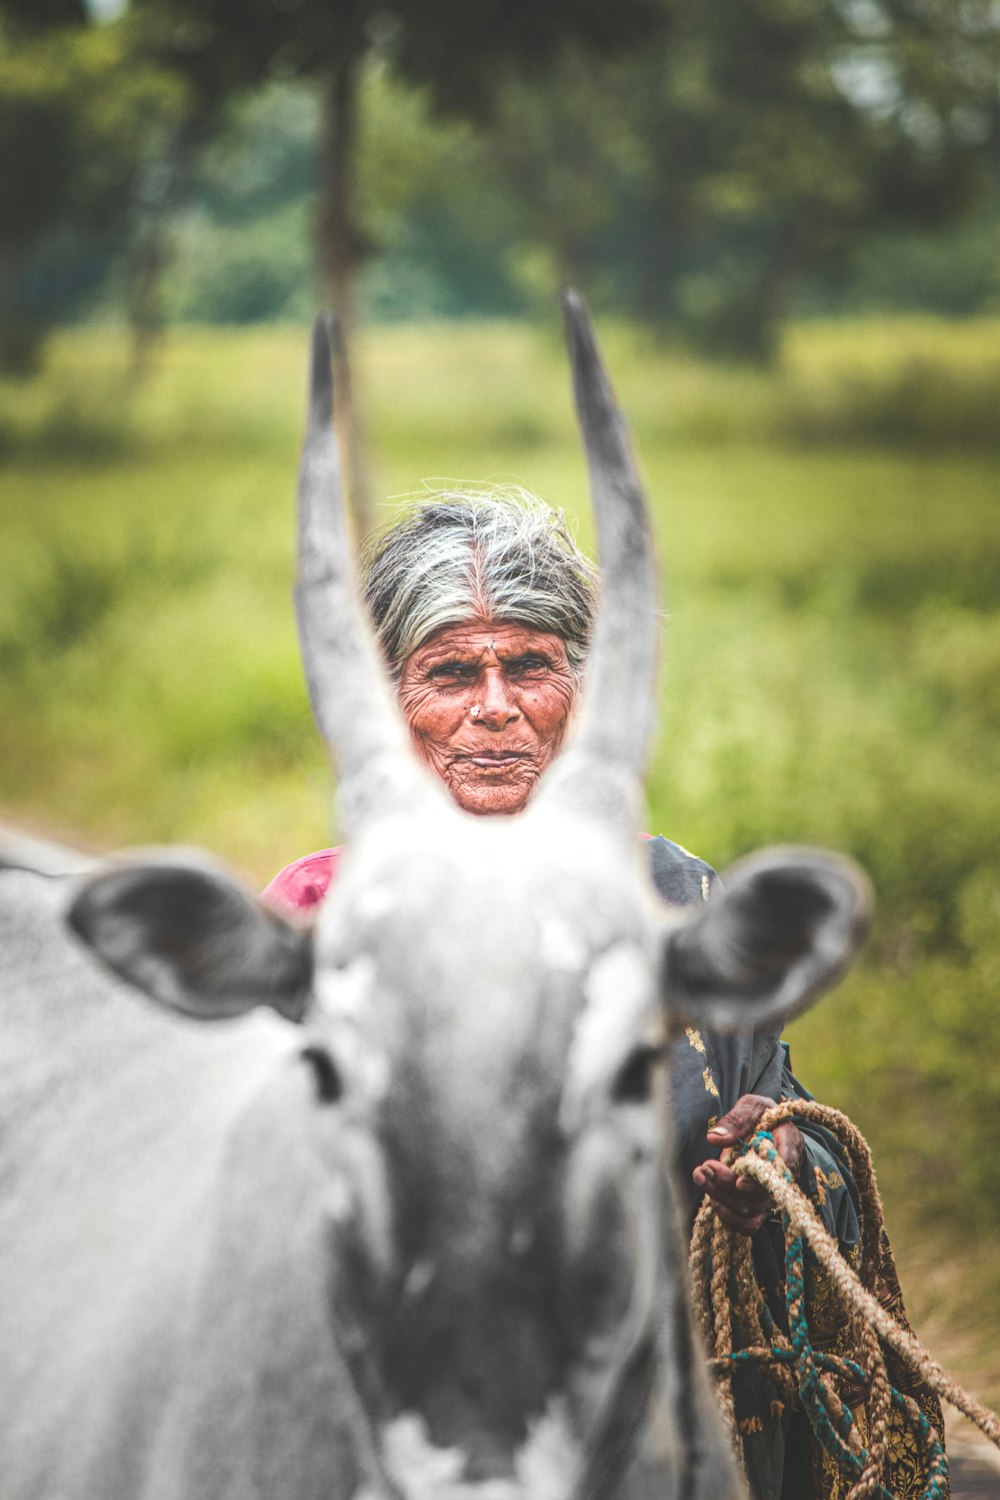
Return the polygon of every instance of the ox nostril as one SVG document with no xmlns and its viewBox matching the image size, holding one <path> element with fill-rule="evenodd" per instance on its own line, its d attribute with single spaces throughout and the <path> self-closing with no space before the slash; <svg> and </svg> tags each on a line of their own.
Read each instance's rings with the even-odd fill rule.
<svg viewBox="0 0 1000 1500">
<path fill-rule="evenodd" d="M 465 1374 L 462 1379 L 460 1388 L 463 1396 L 473 1403 L 480 1401 L 486 1390 L 486 1382 L 481 1374 L 473 1372 Z"/>
<path fill-rule="evenodd" d="M 303 1059 L 312 1069 L 315 1089 L 318 1101 L 324 1104 L 338 1103 L 343 1094 L 343 1085 L 340 1073 L 328 1051 L 319 1045 L 313 1044 L 303 1048 L 301 1055 Z"/>
<path fill-rule="evenodd" d="M 484 1436 L 478 1439 L 473 1447 L 466 1451 L 463 1478 L 466 1482 L 480 1484 L 486 1482 L 513 1478 L 515 1473 L 513 1455 L 498 1443 Z"/>
</svg>

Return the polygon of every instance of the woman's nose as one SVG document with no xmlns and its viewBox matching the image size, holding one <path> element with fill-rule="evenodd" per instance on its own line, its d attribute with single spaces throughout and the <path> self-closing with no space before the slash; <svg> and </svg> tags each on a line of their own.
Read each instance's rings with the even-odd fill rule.
<svg viewBox="0 0 1000 1500">
<path fill-rule="evenodd" d="M 501 728 L 520 715 L 520 711 L 503 671 L 489 668 L 485 673 L 485 681 L 482 685 L 481 712 L 476 721 L 492 729 Z"/>
</svg>

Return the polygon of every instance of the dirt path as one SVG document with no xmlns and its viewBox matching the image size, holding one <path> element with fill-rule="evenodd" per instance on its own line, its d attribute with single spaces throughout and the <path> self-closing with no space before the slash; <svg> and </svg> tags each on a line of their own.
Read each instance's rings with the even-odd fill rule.
<svg viewBox="0 0 1000 1500">
<path fill-rule="evenodd" d="M 1000 1467 L 991 1453 L 987 1452 L 981 1455 L 963 1448 L 949 1455 L 952 1500 L 1000 1500 Z"/>
</svg>

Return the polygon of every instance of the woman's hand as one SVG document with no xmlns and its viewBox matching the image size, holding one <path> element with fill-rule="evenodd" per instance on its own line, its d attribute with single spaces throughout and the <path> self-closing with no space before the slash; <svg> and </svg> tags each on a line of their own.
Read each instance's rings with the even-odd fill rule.
<svg viewBox="0 0 1000 1500">
<path fill-rule="evenodd" d="M 732 1168 L 715 1159 L 700 1165 L 693 1173 L 694 1184 L 707 1195 L 723 1225 L 740 1233 L 751 1235 L 759 1229 L 771 1211 L 771 1200 L 763 1188 L 750 1176 L 737 1177 Z M 764 1096 L 748 1094 L 740 1097 L 729 1112 L 708 1131 L 707 1138 L 712 1145 L 725 1148 L 733 1146 L 752 1135 L 761 1117 L 776 1101 Z M 777 1152 L 797 1181 L 806 1148 L 802 1134 L 792 1122 L 784 1122 L 774 1130 L 774 1142 Z"/>
</svg>

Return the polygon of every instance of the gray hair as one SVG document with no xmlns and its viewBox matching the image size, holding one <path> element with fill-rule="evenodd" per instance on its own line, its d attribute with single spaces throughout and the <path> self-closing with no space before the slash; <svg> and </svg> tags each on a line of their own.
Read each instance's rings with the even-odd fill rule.
<svg viewBox="0 0 1000 1500">
<path fill-rule="evenodd" d="M 479 617 L 519 624 L 563 638 L 572 670 L 581 678 L 586 662 L 599 589 L 599 575 L 595 564 L 578 548 L 562 514 L 525 490 L 506 489 L 477 492 L 442 492 L 412 506 L 368 549 L 364 564 L 364 594 L 386 663 L 397 680 L 406 658 L 440 628 Z"/>
</svg>

